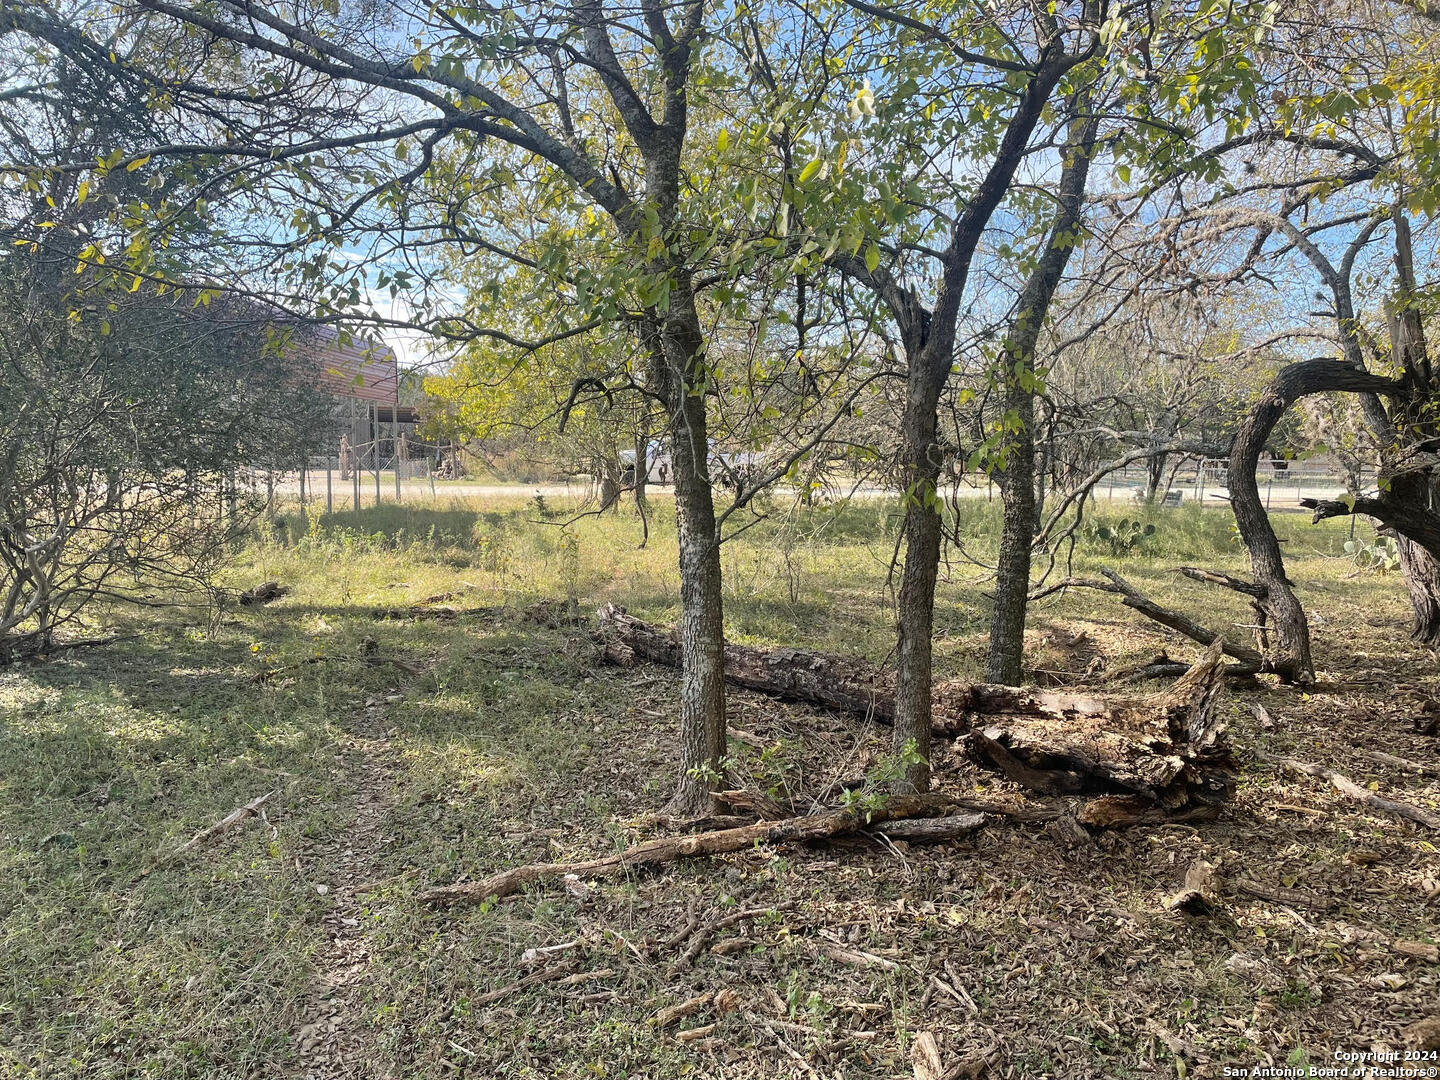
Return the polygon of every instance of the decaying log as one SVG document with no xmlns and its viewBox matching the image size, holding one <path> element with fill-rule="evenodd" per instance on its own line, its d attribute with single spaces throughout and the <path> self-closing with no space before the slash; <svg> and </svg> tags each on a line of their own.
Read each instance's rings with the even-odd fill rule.
<svg viewBox="0 0 1440 1080">
<path fill-rule="evenodd" d="M 533 864 L 518 866 L 477 882 L 435 887 L 419 893 L 420 902 L 439 905 L 480 901 L 512 894 L 532 883 L 544 882 L 571 874 L 587 877 L 616 875 L 632 868 L 657 865 L 685 857 L 740 851 L 759 843 L 775 844 L 814 841 L 862 830 L 871 824 L 913 817 L 937 816 L 955 805 L 947 796 L 931 795 L 893 796 L 877 807 L 850 807 L 773 822 L 761 822 L 746 826 L 705 833 L 664 837 L 640 843 L 622 852 L 592 860 L 572 863 Z"/>
<path fill-rule="evenodd" d="M 1214 802 L 1200 802 L 1181 808 L 1169 809 L 1137 796 L 1102 796 L 1088 802 L 1080 811 L 1078 819 L 1081 824 L 1095 828 L 1118 828 L 1179 823 L 1191 823 L 1214 820 L 1219 817 L 1220 805 Z"/>
<path fill-rule="evenodd" d="M 1297 889 L 1266 885 L 1248 878 L 1236 878 L 1234 884 L 1237 891 L 1253 898 L 1288 906 L 1304 907 L 1319 910 L 1331 910 L 1334 906 L 1334 901 L 1328 897 Z"/>
<path fill-rule="evenodd" d="M 893 841 L 898 840 L 910 843 L 941 843 L 968 837 L 978 830 L 985 822 L 984 814 L 969 813 L 942 817 L 905 819 L 880 823 L 865 831 L 882 835 Z"/>
<path fill-rule="evenodd" d="M 253 587 L 238 594 L 238 602 L 244 606 L 267 603 L 284 596 L 290 591 L 276 581 L 267 581 L 258 584 Z"/>
<path fill-rule="evenodd" d="M 1218 893 L 1216 867 L 1206 860 L 1200 859 L 1191 864 L 1186 873 L 1182 889 L 1166 901 L 1166 907 L 1173 910 L 1181 910 L 1192 915 L 1208 915 L 1218 907 Z"/>
<path fill-rule="evenodd" d="M 1216 702 L 1223 685 L 1222 642 L 1215 637 L 1207 654 L 1165 693 L 1147 696 L 1064 694 L 1027 688 L 950 681 L 936 684 L 933 693 L 933 733 L 941 737 L 963 737 L 967 751 L 1029 789 L 1048 794 L 1091 792 L 1130 793 L 1171 810 L 1226 799 L 1235 782 L 1233 762 L 1223 739 Z M 885 723 L 894 716 L 893 676 L 860 660 L 800 650 L 725 646 L 726 680 L 745 688 Z M 642 659 L 678 667 L 679 643 L 668 633 L 609 605 L 600 612 L 604 656 L 615 663 L 630 664 Z"/>
<path fill-rule="evenodd" d="M 1387 799 L 1362 787 L 1344 775 L 1321 766 L 1286 757 L 1257 753 L 1258 760 L 1298 773 L 1327 781 L 1338 791 L 1347 797 L 1381 812 L 1423 825 L 1433 830 L 1440 830 L 1440 813 L 1402 801 Z"/>
<path fill-rule="evenodd" d="M 871 717 L 887 724 L 893 721 L 895 710 L 893 684 L 884 674 L 864 661 L 797 649 L 763 649 L 727 643 L 725 647 L 725 678 L 734 685 L 779 697 L 823 706 L 845 713 Z M 670 632 L 627 614 L 622 607 L 606 604 L 599 612 L 603 655 L 606 662 L 629 667 L 641 659 L 677 668 L 681 665 L 680 643 Z"/>
<path fill-rule="evenodd" d="M 1440 1050 L 1440 1014 L 1413 1023 L 1402 1030 L 1401 1035 L 1405 1045 L 1410 1049 L 1421 1051 L 1433 1051 Z"/>
</svg>

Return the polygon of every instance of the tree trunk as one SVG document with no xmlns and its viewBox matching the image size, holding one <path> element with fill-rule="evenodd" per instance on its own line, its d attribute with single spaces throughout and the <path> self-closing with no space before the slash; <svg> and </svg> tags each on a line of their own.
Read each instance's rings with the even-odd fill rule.
<svg viewBox="0 0 1440 1080">
<path fill-rule="evenodd" d="M 1034 472 L 1035 452 L 1033 436 L 1034 403 L 1032 394 L 1015 385 L 1012 377 L 1012 388 L 1006 399 L 1006 410 L 1015 414 L 1023 428 L 1015 434 L 1009 448 L 1010 463 L 1001 480 L 1003 514 L 996 573 L 995 593 L 986 666 L 986 679 L 995 683 L 1018 685 L 1023 679 L 1024 634 L 1030 583 L 1032 547 L 1037 526 Z"/>
<path fill-rule="evenodd" d="M 1417 641 L 1431 646 L 1440 645 L 1440 562 L 1422 546 L 1402 536 L 1397 538 L 1402 570 L 1412 605 L 1413 617 L 1411 635 Z"/>
<path fill-rule="evenodd" d="M 1160 489 L 1165 473 L 1165 467 L 1169 457 L 1168 452 L 1158 452 L 1149 459 L 1147 467 L 1147 479 L 1145 495 L 1145 502 L 1153 506 L 1160 494 Z"/>
<path fill-rule="evenodd" d="M 1038 527 L 1038 509 L 1043 503 L 1044 468 L 1039 471 L 1040 495 L 1036 485 L 1035 396 L 1038 385 L 1034 351 L 1057 286 L 1075 246 L 1098 124 L 1088 110 L 1088 95 L 1082 90 L 1071 100 L 1075 115 L 1070 124 L 1059 191 L 1059 206 L 1043 252 L 1021 291 L 1017 312 L 1008 329 L 1002 358 L 1006 424 L 1013 422 L 1017 428 L 1008 442 L 1002 491 L 1003 517 L 986 673 L 986 678 L 995 683 L 1018 684 L 1022 679 L 1025 622 L 1030 580 L 1032 547 Z M 1053 457 L 1047 453 L 1046 469 Z"/>
<path fill-rule="evenodd" d="M 723 603 L 719 539 L 709 469 L 708 423 L 702 334 L 689 283 L 683 275 L 672 293 L 671 317 L 660 328 L 652 345 L 658 348 L 670 413 L 681 588 L 681 646 L 683 661 L 680 717 L 681 771 L 669 811 L 679 816 L 701 816 L 714 810 L 713 792 L 720 780 L 720 761 L 725 749 L 725 704 Z"/>
<path fill-rule="evenodd" d="M 933 610 L 941 539 L 941 520 L 937 509 L 938 449 L 936 444 L 938 389 L 945 376 L 933 380 L 933 393 L 925 378 L 916 379 L 917 363 L 912 368 L 904 425 L 907 471 L 905 528 L 906 544 L 897 616 L 897 682 L 892 752 L 905 755 L 908 761 L 894 789 L 899 793 L 924 793 L 929 789 L 930 767 Z M 949 357 L 945 356 L 944 367 L 948 373 Z"/>
<path fill-rule="evenodd" d="M 1411 635 L 1414 640 L 1429 645 L 1440 645 L 1440 561 L 1433 547 L 1428 549 L 1416 536 L 1408 536 L 1396 530 L 1396 539 L 1402 573 L 1412 606 L 1413 617 Z M 1424 473 L 1412 473 L 1396 478 L 1383 497 L 1407 504 L 1433 517 L 1436 504 L 1435 479 Z"/>
<path fill-rule="evenodd" d="M 635 437 L 634 494 L 634 501 L 642 526 L 642 539 L 639 547 L 644 548 L 648 542 L 649 518 L 647 494 L 649 464 L 648 451 L 648 436 L 643 429 Z"/>
<path fill-rule="evenodd" d="M 1275 644 L 1266 666 L 1287 682 L 1312 683 L 1315 677 L 1306 615 L 1285 573 L 1280 546 L 1260 495 L 1256 475 L 1259 458 L 1276 424 L 1291 405 L 1303 395 L 1328 391 L 1347 391 L 1363 393 L 1394 392 L 1398 383 L 1364 371 L 1343 360 L 1317 359 L 1292 364 L 1281 370 L 1262 394 L 1243 423 L 1232 446 L 1229 468 L 1229 493 L 1238 528 L 1249 552 L 1256 584 L 1266 590 L 1265 605 L 1275 632 Z"/>
</svg>

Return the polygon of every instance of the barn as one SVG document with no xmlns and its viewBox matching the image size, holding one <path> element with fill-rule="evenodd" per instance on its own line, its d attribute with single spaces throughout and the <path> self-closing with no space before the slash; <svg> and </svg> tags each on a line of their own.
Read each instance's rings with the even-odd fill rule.
<svg viewBox="0 0 1440 1080">
<path fill-rule="evenodd" d="M 395 351 L 383 343 L 345 336 L 332 328 L 322 327 L 289 344 L 290 355 L 315 372 L 316 385 L 336 398 L 334 444 L 322 456 L 342 463 L 348 452 L 350 465 L 361 470 L 394 469 L 397 455 L 406 462 L 420 446 L 416 432 L 421 418 L 416 408 L 399 403 L 400 379 Z"/>
</svg>

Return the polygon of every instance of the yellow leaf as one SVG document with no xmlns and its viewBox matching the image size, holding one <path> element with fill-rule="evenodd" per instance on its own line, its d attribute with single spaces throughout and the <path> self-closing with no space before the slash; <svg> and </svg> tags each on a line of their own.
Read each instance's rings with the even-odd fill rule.
<svg viewBox="0 0 1440 1080">
<path fill-rule="evenodd" d="M 126 166 L 126 172 L 132 172 L 148 164 L 151 157 L 147 155 L 129 162 Z"/>
</svg>

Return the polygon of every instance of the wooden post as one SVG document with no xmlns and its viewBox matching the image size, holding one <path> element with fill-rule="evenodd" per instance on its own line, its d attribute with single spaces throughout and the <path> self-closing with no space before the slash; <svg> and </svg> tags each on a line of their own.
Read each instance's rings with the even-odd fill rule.
<svg viewBox="0 0 1440 1080">
<path fill-rule="evenodd" d="M 1267 511 L 1270 509 L 1271 497 L 1274 481 L 1274 474 L 1272 465 L 1270 474 L 1267 481 L 1265 500 L 1265 507 Z"/>
<path fill-rule="evenodd" d="M 378 413 L 378 406 L 372 403 L 369 410 L 371 421 L 371 449 L 375 490 L 376 505 L 380 506 L 382 499 L 381 493 L 380 444 L 380 431 Z"/>
<path fill-rule="evenodd" d="M 398 419 L 398 406 L 392 406 L 391 438 L 394 473 L 395 494 L 397 503 L 401 501 L 401 450 Z"/>
<path fill-rule="evenodd" d="M 307 508 L 306 476 L 307 470 L 307 462 L 302 461 L 299 476 L 299 495 L 302 518 L 306 516 Z"/>
<path fill-rule="evenodd" d="M 327 460 L 326 467 L 326 511 L 327 515 L 333 513 L 333 484 L 332 480 L 333 472 L 332 468 L 333 460 Z"/>
</svg>

